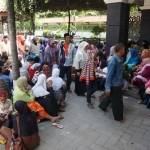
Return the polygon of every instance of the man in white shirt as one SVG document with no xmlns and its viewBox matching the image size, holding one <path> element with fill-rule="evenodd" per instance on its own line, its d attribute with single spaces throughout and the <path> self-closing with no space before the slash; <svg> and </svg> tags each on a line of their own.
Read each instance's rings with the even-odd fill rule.
<svg viewBox="0 0 150 150">
<path fill-rule="evenodd" d="M 3 39 L 3 40 L 0 44 L 0 54 L 5 53 L 9 56 L 11 56 L 10 42 L 9 41 L 8 36 L 4 36 Z"/>
</svg>

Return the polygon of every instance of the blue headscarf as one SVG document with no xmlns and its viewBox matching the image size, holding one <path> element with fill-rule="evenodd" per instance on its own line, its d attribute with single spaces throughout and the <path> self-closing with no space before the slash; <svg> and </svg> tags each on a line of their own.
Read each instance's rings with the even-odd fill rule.
<svg viewBox="0 0 150 150">
<path fill-rule="evenodd" d="M 138 49 L 136 48 L 129 48 L 129 50 L 125 64 L 127 65 L 129 69 L 131 69 L 135 66 L 140 62 L 139 54 L 138 53 Z"/>
</svg>

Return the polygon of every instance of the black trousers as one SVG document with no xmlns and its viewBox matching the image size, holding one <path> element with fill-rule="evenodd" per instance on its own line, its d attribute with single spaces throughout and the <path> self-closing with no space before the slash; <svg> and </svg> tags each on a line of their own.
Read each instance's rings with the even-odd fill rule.
<svg viewBox="0 0 150 150">
<path fill-rule="evenodd" d="M 122 87 L 120 86 L 116 87 L 112 87 L 111 91 L 111 95 L 112 96 L 105 98 L 104 99 L 101 103 L 99 107 L 103 109 L 104 110 L 106 110 L 109 105 L 112 104 L 112 110 L 114 118 L 114 120 L 120 121 L 123 120 L 123 100 Z"/>
<path fill-rule="evenodd" d="M 60 76 L 63 80 L 66 74 L 67 80 L 66 82 L 67 86 L 67 90 L 70 90 L 70 88 L 72 80 L 71 74 L 72 68 L 71 66 L 60 66 Z"/>
<path fill-rule="evenodd" d="M 90 81 L 89 85 L 87 87 L 87 103 L 91 103 L 91 97 L 93 93 L 97 91 L 96 81 Z"/>
<path fill-rule="evenodd" d="M 119 121 L 123 120 L 123 98 L 122 87 L 118 86 L 120 87 L 113 87 L 111 91 L 111 97 L 110 98 L 112 103 L 112 107 L 113 115 L 115 120 Z"/>
</svg>

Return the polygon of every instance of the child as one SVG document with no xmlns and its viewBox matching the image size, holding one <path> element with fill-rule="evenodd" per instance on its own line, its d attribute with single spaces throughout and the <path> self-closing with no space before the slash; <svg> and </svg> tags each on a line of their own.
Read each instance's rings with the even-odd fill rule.
<svg viewBox="0 0 150 150">
<path fill-rule="evenodd" d="M 5 124 L 7 127 L 7 119 L 9 123 L 9 128 L 11 126 L 10 123 L 11 120 L 10 115 L 13 110 L 12 105 L 11 99 L 10 101 L 8 98 L 8 94 L 7 90 L 1 90 L 0 88 L 0 118 L 3 118 L 3 121 L 6 122 Z M 6 142 L 5 138 L 1 135 L 0 136 L 0 144 L 5 144 Z"/>
<path fill-rule="evenodd" d="M 63 82 L 62 78 L 59 77 L 60 71 L 58 68 L 54 68 L 52 71 L 52 75 L 51 77 L 47 79 L 47 82 L 49 89 L 52 85 L 52 87 L 54 91 L 55 98 L 57 99 L 57 102 L 60 107 L 60 110 L 64 111 L 63 110 L 65 98 L 65 93 L 66 95 L 65 89 L 66 85 L 64 81 Z"/>
<path fill-rule="evenodd" d="M 13 111 L 12 104 L 11 100 L 8 99 L 8 92 L 4 90 L 0 90 L 0 115 L 6 115 L 7 118 L 11 113 Z"/>
</svg>

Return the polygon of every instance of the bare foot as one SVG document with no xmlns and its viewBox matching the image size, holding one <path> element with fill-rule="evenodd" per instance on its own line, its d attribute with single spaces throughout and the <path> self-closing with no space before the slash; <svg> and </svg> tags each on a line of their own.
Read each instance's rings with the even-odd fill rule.
<svg viewBox="0 0 150 150">
<path fill-rule="evenodd" d="M 61 112 L 65 112 L 65 109 L 64 108 L 60 108 L 59 111 Z"/>
<path fill-rule="evenodd" d="M 59 119 L 62 120 L 64 119 L 64 116 L 63 115 L 59 115 Z"/>
<path fill-rule="evenodd" d="M 56 117 L 52 117 L 51 120 L 52 123 L 58 122 L 60 117 L 58 116 Z"/>
</svg>

